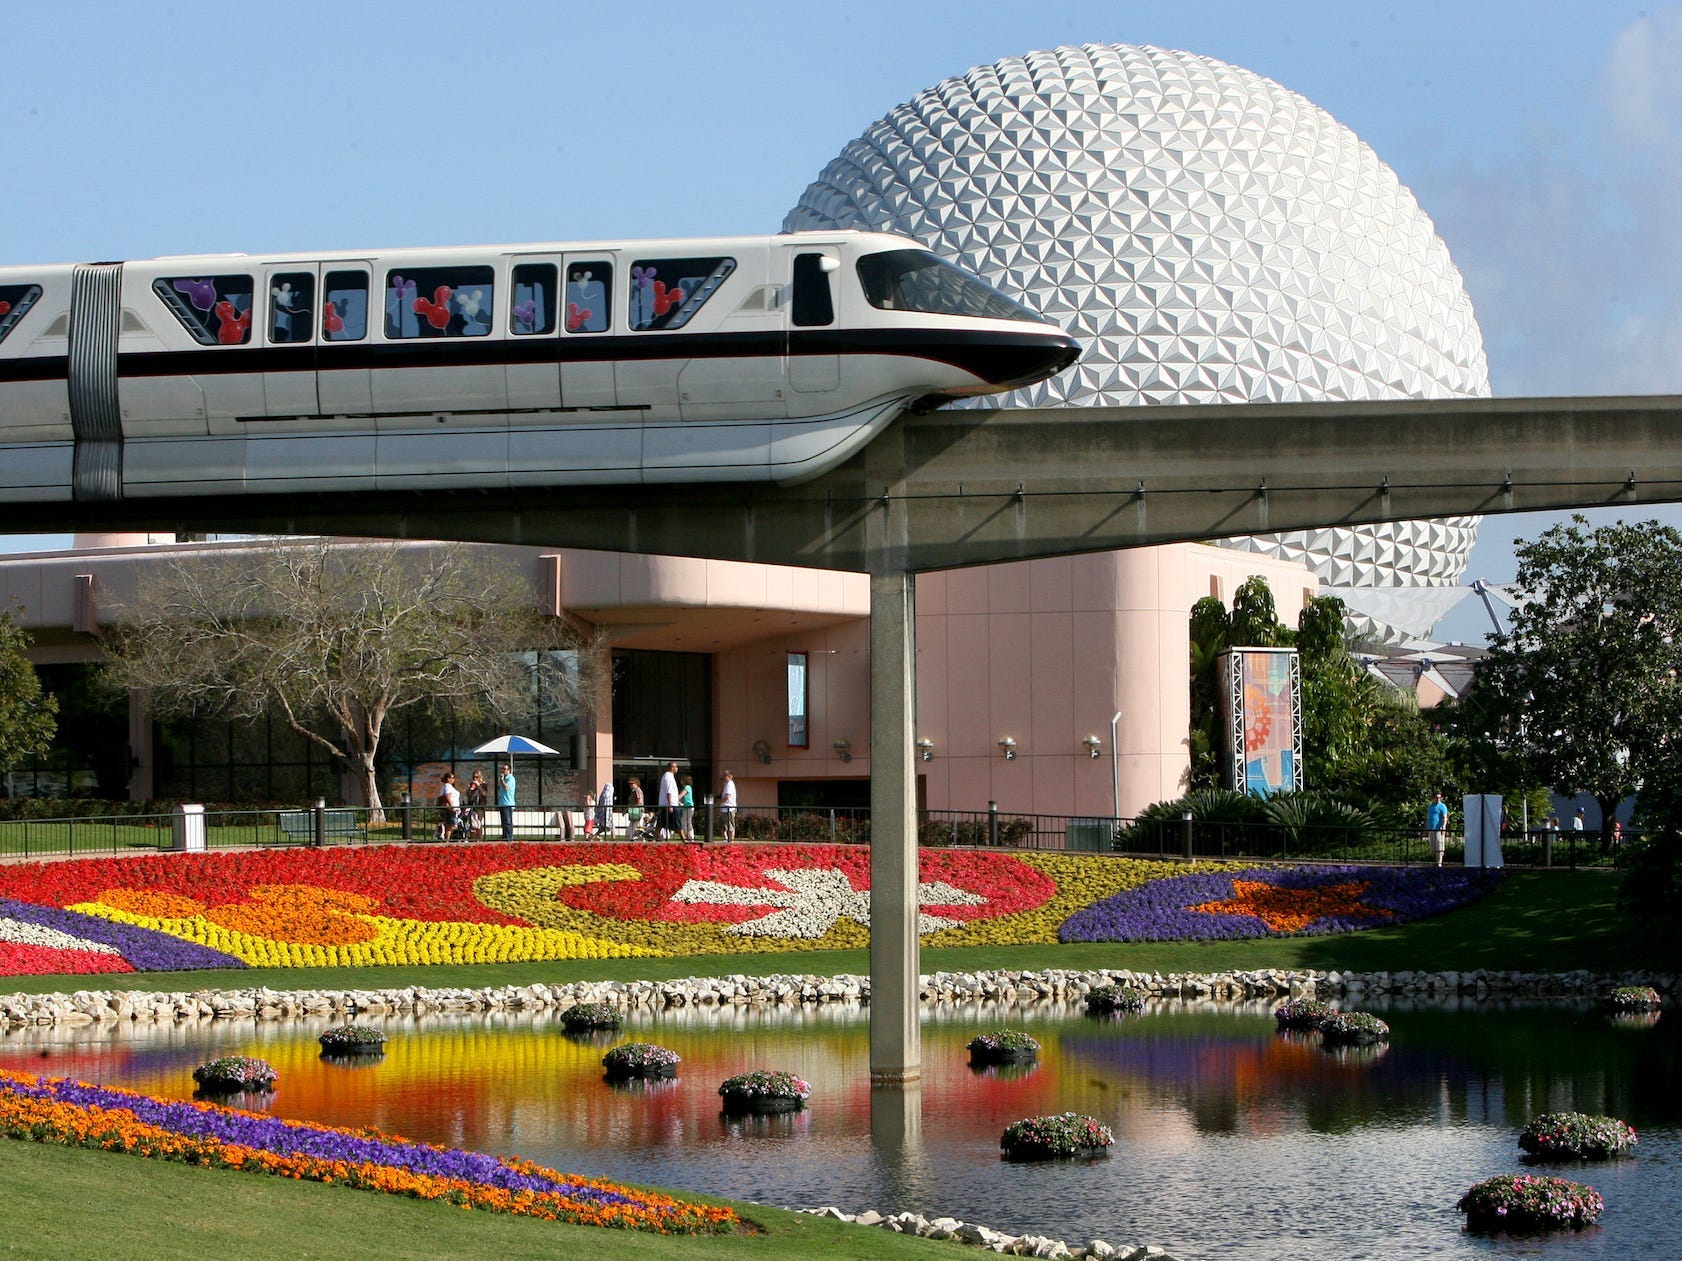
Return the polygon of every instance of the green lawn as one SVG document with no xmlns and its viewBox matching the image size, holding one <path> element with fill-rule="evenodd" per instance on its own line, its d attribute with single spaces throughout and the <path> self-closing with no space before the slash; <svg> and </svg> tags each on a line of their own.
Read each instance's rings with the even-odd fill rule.
<svg viewBox="0 0 1682 1261">
<path fill-rule="evenodd" d="M 0 1140 L 0 1183 L 6 1187 L 6 1225 L 0 1236 L 0 1256 L 43 1261 L 104 1261 L 111 1256 L 259 1261 L 343 1261 L 357 1256 L 392 1261 L 483 1261 L 551 1261 L 576 1249 L 582 1255 L 696 1261 L 714 1258 L 817 1258 L 859 1261 L 954 1257 L 954 1245 L 678 1191 L 678 1198 L 730 1204 L 759 1230 L 724 1236 L 663 1236 L 557 1224 L 334 1186 L 14 1140 Z"/>
<path fill-rule="evenodd" d="M 1208 972 L 1243 969 L 1448 970 L 1619 971 L 1661 966 L 1645 936 L 1627 926 L 1614 904 L 1621 874 L 1597 871 L 1510 872 L 1495 893 L 1464 909 L 1399 927 L 1331 937 L 1192 943 L 1087 944 L 924 949 L 921 956 L 922 972 L 989 969 L 1120 968 L 1154 972 Z M 227 970 L 92 977 L 0 977 L 0 989 L 18 992 L 53 992 L 92 988 L 167 991 L 269 987 L 280 989 L 333 989 L 486 987 L 593 980 L 669 979 L 690 976 L 868 973 L 867 951 L 854 950 L 477 965 Z"/>
</svg>

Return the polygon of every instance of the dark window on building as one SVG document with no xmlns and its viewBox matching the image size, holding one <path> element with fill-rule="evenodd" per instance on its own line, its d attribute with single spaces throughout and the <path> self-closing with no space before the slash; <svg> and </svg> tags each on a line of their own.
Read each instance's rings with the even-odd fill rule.
<svg viewBox="0 0 1682 1261">
<path fill-rule="evenodd" d="M 367 273 L 360 270 L 328 271 L 324 282 L 325 301 L 322 314 L 323 338 L 329 341 L 356 341 L 364 339 L 367 333 L 369 280 Z"/>
<path fill-rule="evenodd" d="M 613 725 L 616 760 L 648 759 L 652 764 L 674 759 L 695 767 L 711 763 L 711 692 L 712 658 L 707 654 L 622 649 L 613 653 Z M 643 781 L 652 802 L 659 775 Z M 697 776 L 698 794 L 707 782 Z"/>
<path fill-rule="evenodd" d="M 250 276 L 230 274 L 192 277 L 166 277 L 153 281 L 153 291 L 196 341 L 204 345 L 243 345 L 250 341 L 254 284 Z"/>
<path fill-rule="evenodd" d="M 276 274 L 271 277 L 269 341 L 277 344 L 307 342 L 312 338 L 312 310 L 314 303 L 315 275 L 310 272 Z"/>
<path fill-rule="evenodd" d="M 823 266 L 827 256 L 816 253 L 804 253 L 796 256 L 793 271 L 793 288 L 792 319 L 795 326 L 819 326 L 832 324 L 834 318 L 834 307 L 829 275 Z"/>
<path fill-rule="evenodd" d="M 557 292 L 557 268 L 553 263 L 515 265 L 512 272 L 512 299 L 510 328 L 515 335 L 536 335 L 553 333 L 555 326 L 555 311 Z"/>
<path fill-rule="evenodd" d="M 386 279 L 385 302 L 386 315 L 385 334 L 391 339 L 487 336 L 491 331 L 494 306 L 494 268 L 487 266 L 461 266 L 413 269 L 406 272 L 389 271 Z"/>
</svg>

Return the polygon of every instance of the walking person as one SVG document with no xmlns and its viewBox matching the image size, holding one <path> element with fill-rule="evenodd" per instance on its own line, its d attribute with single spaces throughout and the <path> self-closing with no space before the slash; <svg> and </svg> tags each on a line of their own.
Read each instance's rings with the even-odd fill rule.
<svg viewBox="0 0 1682 1261">
<path fill-rule="evenodd" d="M 583 806 L 584 823 L 583 830 L 586 839 L 594 834 L 597 824 L 595 815 L 596 809 L 596 794 L 588 790 L 585 795 Z"/>
<path fill-rule="evenodd" d="M 611 779 L 604 783 L 600 792 L 596 799 L 596 832 L 605 839 L 611 839 L 613 828 L 614 787 Z"/>
<path fill-rule="evenodd" d="M 453 772 L 446 772 L 442 778 L 440 792 L 437 801 L 439 809 L 439 819 L 437 827 L 437 839 L 441 842 L 448 842 L 458 822 L 461 805 L 461 794 L 455 782 L 456 777 Z"/>
<path fill-rule="evenodd" d="M 513 773 L 511 763 L 505 763 L 501 765 L 497 788 L 497 804 L 501 818 L 502 839 L 509 842 L 513 839 L 513 820 L 515 801 L 516 779 Z"/>
<path fill-rule="evenodd" d="M 693 823 L 694 815 L 694 802 L 692 780 L 689 775 L 681 776 L 678 800 L 679 822 L 679 833 L 685 843 L 695 843 L 695 836 Z"/>
<path fill-rule="evenodd" d="M 737 805 L 737 791 L 732 771 L 724 770 L 718 800 L 722 838 L 727 843 L 734 841 Z"/>
<path fill-rule="evenodd" d="M 636 839 L 644 809 L 645 797 L 638 778 L 630 777 L 627 784 L 627 839 Z"/>
<path fill-rule="evenodd" d="M 1428 833 L 1431 850 L 1437 867 L 1443 866 L 1446 849 L 1446 831 L 1448 824 L 1448 809 L 1439 791 L 1426 811 L 1426 829 Z"/>
<path fill-rule="evenodd" d="M 677 763 L 673 761 L 668 763 L 661 777 L 657 796 L 659 839 L 665 840 L 677 829 L 678 793 L 677 774 Z"/>
<path fill-rule="evenodd" d="M 482 836 L 486 806 L 488 802 L 488 787 L 481 771 L 475 770 L 465 794 L 466 813 L 465 830 L 468 839 L 476 839 Z"/>
</svg>

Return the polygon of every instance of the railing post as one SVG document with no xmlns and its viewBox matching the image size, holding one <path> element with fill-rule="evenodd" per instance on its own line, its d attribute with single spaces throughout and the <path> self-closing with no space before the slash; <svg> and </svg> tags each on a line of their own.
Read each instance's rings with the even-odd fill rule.
<svg viewBox="0 0 1682 1261">
<path fill-rule="evenodd" d="M 1183 856 L 1185 861 L 1189 862 L 1193 860 L 1193 832 L 1194 816 L 1191 811 L 1187 811 L 1182 814 L 1183 832 Z"/>
<path fill-rule="evenodd" d="M 400 811 L 402 828 L 401 833 L 401 839 L 405 842 L 411 841 L 413 836 L 412 827 L 412 806 L 411 795 L 409 791 L 404 791 L 401 796 Z"/>
<path fill-rule="evenodd" d="M 319 848 L 324 846 L 326 833 L 326 804 L 324 798 L 318 798 L 313 808 L 313 833 L 312 846 Z"/>
<path fill-rule="evenodd" d="M 711 793 L 704 795 L 704 802 L 706 813 L 705 840 L 709 844 L 714 841 L 715 798 Z"/>
<path fill-rule="evenodd" d="M 996 848 L 999 844 L 999 810 L 997 801 L 991 799 L 988 804 L 988 844 L 990 848 Z"/>
</svg>

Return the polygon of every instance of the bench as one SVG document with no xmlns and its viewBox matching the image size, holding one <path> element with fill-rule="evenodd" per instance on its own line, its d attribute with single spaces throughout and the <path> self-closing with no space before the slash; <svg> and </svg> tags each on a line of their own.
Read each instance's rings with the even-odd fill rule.
<svg viewBox="0 0 1682 1261">
<path fill-rule="evenodd" d="M 315 839 L 315 812 L 311 810 L 277 811 L 278 841 L 311 844 Z M 329 809 L 324 812 L 324 828 L 326 837 L 356 840 L 364 837 L 359 811 L 347 809 Z"/>
</svg>

